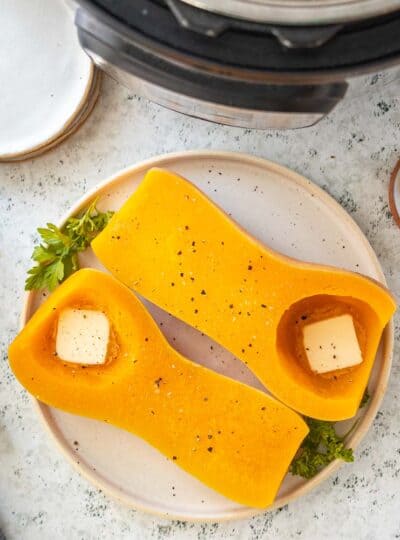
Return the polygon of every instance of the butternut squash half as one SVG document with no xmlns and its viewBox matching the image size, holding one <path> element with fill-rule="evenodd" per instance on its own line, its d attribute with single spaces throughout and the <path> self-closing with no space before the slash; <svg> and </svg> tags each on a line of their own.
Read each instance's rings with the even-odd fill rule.
<svg viewBox="0 0 400 540">
<path fill-rule="evenodd" d="M 185 470 L 215 490 L 242 504 L 263 508 L 272 502 L 291 461 L 309 429 L 299 415 L 264 393 L 218 374 L 186 359 L 170 346 L 145 308 L 129 289 L 110 276 L 95 270 L 83 269 L 69 277 L 39 308 L 11 345 L 9 351 L 11 368 L 22 385 L 39 400 L 68 412 L 108 422 L 143 438 Z M 67 308 L 103 311 L 112 326 L 105 365 L 88 366 L 82 357 L 82 365 L 63 362 L 55 354 L 55 336 L 60 313 Z"/>
<path fill-rule="evenodd" d="M 245 232 L 190 182 L 168 171 L 152 168 L 136 191 L 113 217 L 109 224 L 92 243 L 93 250 L 102 263 L 120 280 L 159 306 L 210 336 L 246 363 L 272 393 L 284 403 L 307 416 L 327 420 L 340 420 L 352 417 L 356 413 L 370 374 L 382 332 L 395 310 L 395 301 L 383 286 L 369 278 L 336 268 L 300 262 L 281 255 L 264 246 Z M 300 338 L 302 324 L 344 313 L 352 314 L 363 358 L 362 363 L 350 369 L 319 375 L 309 370 Z"/>
</svg>

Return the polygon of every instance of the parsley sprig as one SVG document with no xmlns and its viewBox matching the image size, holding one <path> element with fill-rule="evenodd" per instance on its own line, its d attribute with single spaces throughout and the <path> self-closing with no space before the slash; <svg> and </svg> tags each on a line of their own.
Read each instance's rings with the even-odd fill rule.
<svg viewBox="0 0 400 540">
<path fill-rule="evenodd" d="M 347 462 L 354 461 L 353 450 L 345 447 L 345 440 L 350 432 L 346 433 L 343 437 L 338 435 L 332 422 L 322 421 L 310 418 L 304 418 L 310 430 L 303 442 L 298 453 L 291 463 L 290 470 L 292 474 L 301 476 L 308 479 L 313 477 L 323 468 L 336 459 L 341 459 Z M 354 424 L 350 431 L 353 430 L 356 424 Z"/>
<path fill-rule="evenodd" d="M 359 420 L 356 420 L 348 432 L 341 436 L 336 433 L 335 427 L 335 423 L 303 417 L 309 428 L 309 433 L 302 443 L 298 452 L 292 461 L 289 469 L 292 474 L 301 476 L 308 479 L 314 476 L 335 459 L 341 459 L 346 462 L 354 462 L 353 450 L 346 447 L 345 441 L 358 425 Z M 370 395 L 367 387 L 360 404 L 360 408 L 364 407 L 370 400 Z"/>
<path fill-rule="evenodd" d="M 370 396 L 369 392 L 367 387 L 364 393 L 360 404 L 360 408 L 362 408 L 368 404 L 370 400 Z"/>
<path fill-rule="evenodd" d="M 28 272 L 28 276 L 25 283 L 25 290 L 34 290 L 47 289 L 52 291 L 64 280 L 79 268 L 78 253 L 85 250 L 98 233 L 106 226 L 112 215 L 112 211 L 100 212 L 96 207 L 97 199 L 78 217 L 69 218 L 62 229 L 51 223 L 47 223 L 47 228 L 37 228 L 42 243 L 35 247 L 31 257 L 36 263 Z"/>
</svg>

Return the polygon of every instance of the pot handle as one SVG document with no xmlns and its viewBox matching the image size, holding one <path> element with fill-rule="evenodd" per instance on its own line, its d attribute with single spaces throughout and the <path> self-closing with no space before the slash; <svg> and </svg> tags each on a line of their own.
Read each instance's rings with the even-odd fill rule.
<svg viewBox="0 0 400 540">
<path fill-rule="evenodd" d="M 327 42 L 344 27 L 341 25 L 335 25 L 312 27 L 313 26 L 303 27 L 271 25 L 247 21 L 228 17 L 203 10 L 192 6 L 180 0 L 165 0 L 168 6 L 182 27 L 187 29 L 209 37 L 217 37 L 230 28 L 234 28 L 249 31 L 273 34 L 283 47 L 293 49 L 316 48 L 321 46 Z"/>
</svg>

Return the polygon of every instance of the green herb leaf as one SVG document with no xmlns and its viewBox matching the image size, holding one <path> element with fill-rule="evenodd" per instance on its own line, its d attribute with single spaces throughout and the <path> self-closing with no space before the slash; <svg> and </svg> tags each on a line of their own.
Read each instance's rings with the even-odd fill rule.
<svg viewBox="0 0 400 540">
<path fill-rule="evenodd" d="M 363 395 L 360 405 L 360 408 L 362 408 L 368 403 L 370 399 L 370 395 L 368 389 L 369 388 L 366 388 Z"/>
<path fill-rule="evenodd" d="M 29 270 L 25 285 L 25 290 L 34 290 L 47 289 L 52 291 L 65 279 L 79 268 L 78 253 L 86 249 L 97 234 L 103 230 L 112 216 L 114 212 L 99 212 L 96 206 L 97 198 L 80 217 L 69 218 L 61 230 L 53 224 L 47 222 L 47 227 L 37 229 L 43 243 L 34 248 L 31 258 L 37 263 Z"/>
<path fill-rule="evenodd" d="M 47 228 L 38 228 L 37 230 L 41 237 L 48 247 L 51 247 L 56 250 L 66 248 L 70 245 L 70 239 L 65 235 L 53 224 L 47 222 Z"/>
<path fill-rule="evenodd" d="M 54 251 L 51 250 L 47 247 L 41 244 L 35 247 L 32 255 L 32 259 L 37 262 L 40 263 L 49 263 L 53 261 L 56 256 Z"/>
<path fill-rule="evenodd" d="M 97 199 L 95 200 L 81 217 L 77 218 L 70 218 L 65 225 L 65 230 L 66 232 L 80 251 L 86 248 L 98 233 L 105 227 L 114 213 L 109 211 L 102 213 L 97 211 L 96 206 Z"/>
<path fill-rule="evenodd" d="M 297 454 L 293 460 L 290 467 L 290 472 L 295 475 L 299 475 L 308 479 L 313 477 L 323 468 L 335 459 L 341 459 L 349 463 L 354 460 L 353 452 L 351 448 L 346 448 L 344 440 L 347 434 L 343 437 L 337 435 L 333 422 L 322 421 L 309 418 L 304 418 L 310 430 L 303 442 Z"/>
</svg>

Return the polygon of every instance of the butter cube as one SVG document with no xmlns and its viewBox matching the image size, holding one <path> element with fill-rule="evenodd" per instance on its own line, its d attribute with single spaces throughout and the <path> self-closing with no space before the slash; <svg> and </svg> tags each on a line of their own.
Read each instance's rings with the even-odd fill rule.
<svg viewBox="0 0 400 540">
<path fill-rule="evenodd" d="M 110 329 L 109 321 L 104 313 L 95 310 L 66 308 L 60 313 L 57 330 L 56 343 L 56 352 L 59 358 L 64 361 L 82 364 L 93 365 L 103 364 L 106 360 Z"/>
<path fill-rule="evenodd" d="M 303 327 L 303 334 L 304 346 L 309 364 L 312 371 L 316 373 L 324 373 L 357 365 L 362 362 L 362 356 L 356 333 L 352 316 L 349 313 L 308 324 Z"/>
</svg>

